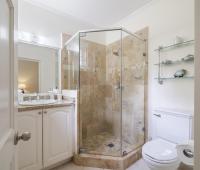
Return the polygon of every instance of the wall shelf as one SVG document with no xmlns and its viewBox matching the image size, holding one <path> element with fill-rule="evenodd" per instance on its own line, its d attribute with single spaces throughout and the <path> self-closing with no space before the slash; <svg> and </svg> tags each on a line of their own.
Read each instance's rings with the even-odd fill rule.
<svg viewBox="0 0 200 170">
<path fill-rule="evenodd" d="M 153 65 L 157 66 L 161 65 L 165 66 L 169 66 L 177 64 L 186 63 L 186 64 L 189 63 L 194 63 L 194 60 L 190 61 L 176 60 L 177 61 L 172 61 L 172 62 L 168 64 L 164 63 L 160 62 L 162 63 L 157 63 Z"/>
<path fill-rule="evenodd" d="M 173 44 L 166 46 L 161 46 L 157 49 L 153 50 L 156 51 L 162 51 L 171 49 L 180 47 L 190 45 L 195 43 L 195 40 L 187 40 L 189 41 L 185 41 L 180 43 Z"/>
<path fill-rule="evenodd" d="M 163 81 L 166 80 L 184 79 L 191 79 L 195 77 L 191 76 L 185 76 L 184 74 L 184 77 L 180 77 L 180 78 L 172 76 L 170 77 L 166 77 L 162 75 L 161 74 L 161 67 L 164 66 L 169 66 L 177 64 L 188 63 L 194 63 L 194 60 L 184 60 L 185 58 L 185 57 L 181 59 L 177 60 L 168 60 L 162 61 L 161 58 L 162 52 L 166 50 L 171 50 L 176 48 L 183 47 L 194 44 L 196 42 L 193 40 L 187 40 L 189 41 L 185 41 L 180 43 L 173 44 L 166 46 L 159 46 L 158 49 L 154 50 L 154 51 L 158 52 L 158 63 L 157 63 L 153 65 L 158 66 L 158 76 L 154 79 L 157 79 L 159 84 L 163 84 Z M 168 63 L 163 63 L 165 62 L 170 62 Z M 192 54 L 189 54 L 186 57 L 190 55 Z M 192 55 L 193 57 L 194 58 L 194 56 L 195 55 Z"/>
<path fill-rule="evenodd" d="M 182 79 L 192 79 L 195 77 L 193 76 L 186 76 L 182 77 L 162 77 L 158 78 L 158 77 L 153 78 L 158 80 L 160 79 L 161 80 L 169 80 Z"/>
</svg>

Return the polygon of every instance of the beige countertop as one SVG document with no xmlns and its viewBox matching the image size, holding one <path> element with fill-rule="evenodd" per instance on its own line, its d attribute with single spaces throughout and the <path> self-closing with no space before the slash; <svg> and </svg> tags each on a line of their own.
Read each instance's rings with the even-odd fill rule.
<svg viewBox="0 0 200 170">
<path fill-rule="evenodd" d="M 65 100 L 61 100 L 63 101 L 58 101 L 54 103 L 50 104 L 40 105 L 29 105 L 31 106 L 18 105 L 18 112 L 28 111 L 33 110 L 45 109 L 52 108 L 63 107 L 67 106 L 71 106 L 75 104 L 75 102 L 70 100 L 71 101 Z"/>
</svg>

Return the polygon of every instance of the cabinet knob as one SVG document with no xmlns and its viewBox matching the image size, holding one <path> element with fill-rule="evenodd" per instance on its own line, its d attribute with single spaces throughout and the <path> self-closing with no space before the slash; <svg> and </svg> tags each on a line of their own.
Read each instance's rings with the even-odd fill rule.
<svg viewBox="0 0 200 170">
<path fill-rule="evenodd" d="M 44 114 L 47 114 L 47 111 L 44 111 Z"/>
<path fill-rule="evenodd" d="M 43 112 L 38 112 L 39 115 L 43 114 L 41 113 Z"/>
</svg>

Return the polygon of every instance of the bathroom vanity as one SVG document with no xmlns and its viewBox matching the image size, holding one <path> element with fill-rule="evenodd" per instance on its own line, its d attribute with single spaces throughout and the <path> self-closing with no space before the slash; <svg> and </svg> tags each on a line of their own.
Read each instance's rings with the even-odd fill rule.
<svg viewBox="0 0 200 170">
<path fill-rule="evenodd" d="M 63 101 L 47 105 L 31 106 L 18 106 L 18 112 L 16 116 L 16 121 L 17 129 L 20 134 L 25 131 L 31 132 L 31 139 L 23 143 L 19 143 L 17 150 L 18 158 L 18 164 L 19 170 L 39 170 L 45 168 L 51 167 L 55 165 L 65 161 L 69 159 L 73 156 L 74 147 L 73 146 L 73 134 L 74 127 L 73 129 L 74 113 L 74 102 L 66 102 Z"/>
</svg>

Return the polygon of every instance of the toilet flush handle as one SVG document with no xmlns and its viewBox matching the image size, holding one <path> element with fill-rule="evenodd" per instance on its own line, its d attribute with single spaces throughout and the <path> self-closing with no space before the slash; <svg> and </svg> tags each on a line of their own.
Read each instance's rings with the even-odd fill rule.
<svg viewBox="0 0 200 170">
<path fill-rule="evenodd" d="M 161 117 L 161 115 L 159 114 L 152 114 L 157 117 Z"/>
</svg>

